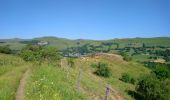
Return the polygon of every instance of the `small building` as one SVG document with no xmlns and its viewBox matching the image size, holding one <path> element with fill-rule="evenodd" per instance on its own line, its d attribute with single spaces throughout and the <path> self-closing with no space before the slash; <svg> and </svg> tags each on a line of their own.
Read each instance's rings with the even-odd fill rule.
<svg viewBox="0 0 170 100">
<path fill-rule="evenodd" d="M 48 45 L 50 43 L 46 41 L 41 41 L 37 43 L 38 45 L 43 46 Z"/>
</svg>

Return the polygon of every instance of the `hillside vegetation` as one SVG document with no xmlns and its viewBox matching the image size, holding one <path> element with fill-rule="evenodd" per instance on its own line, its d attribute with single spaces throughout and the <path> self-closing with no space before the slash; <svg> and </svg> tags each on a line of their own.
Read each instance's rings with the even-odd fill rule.
<svg viewBox="0 0 170 100">
<path fill-rule="evenodd" d="M 61 100 L 65 99 L 70 100 L 72 99 L 77 100 L 83 100 L 83 99 L 87 100 L 96 99 L 100 100 L 104 99 L 105 95 L 105 90 L 107 85 L 110 84 L 111 86 L 116 92 L 112 92 L 110 98 L 118 98 L 118 97 L 114 95 L 122 94 L 120 96 L 127 99 L 131 99 L 131 97 L 127 95 L 126 89 L 127 90 L 134 90 L 135 86 L 129 83 L 125 83 L 120 80 L 121 76 L 122 73 L 127 72 L 136 79 L 142 74 L 149 74 L 149 69 L 146 68 L 139 64 L 133 63 L 129 63 L 124 61 L 116 55 L 102 55 L 98 56 L 92 57 L 87 57 L 78 59 L 74 59 L 74 63 L 76 63 L 72 67 L 69 73 L 69 75 L 67 78 L 68 72 L 68 64 L 67 59 L 62 59 L 61 62 L 61 66 L 44 65 L 40 66 L 35 66 L 32 68 L 33 72 L 30 76 L 29 81 L 27 85 L 26 100 L 36 100 L 40 98 L 46 98 L 56 100 Z M 111 70 L 113 74 L 111 77 L 107 78 L 103 78 L 98 76 L 94 74 L 95 70 L 95 69 L 92 65 L 97 63 L 100 62 L 108 63 Z M 80 89 L 81 90 L 77 91 L 77 83 L 78 79 L 79 71 L 81 71 L 80 85 Z M 113 58 L 110 60 L 108 59 Z"/>
<path fill-rule="evenodd" d="M 169 37 L 165 37 L 149 38 L 133 38 L 121 39 L 105 40 L 95 41 L 97 40 L 87 40 L 83 39 L 73 40 L 63 38 L 49 37 L 44 37 L 40 38 L 28 39 L 23 40 L 25 39 L 0 39 L 0 45 L 9 45 L 10 47 L 11 48 L 17 50 L 21 49 L 23 47 L 27 44 L 31 43 L 31 42 L 36 40 L 41 41 L 45 41 L 50 42 L 48 43 L 52 46 L 55 46 L 60 49 L 63 49 L 69 47 L 77 46 L 78 41 L 81 44 L 79 45 L 90 44 L 95 45 L 99 45 L 103 42 L 106 42 L 119 43 L 120 47 L 121 48 L 131 45 L 135 45 L 136 47 L 140 47 L 144 42 L 146 45 L 147 46 L 170 46 L 170 39 Z"/>
<path fill-rule="evenodd" d="M 150 38 L 142 38 L 124 39 L 104 40 L 100 41 L 92 40 L 72 40 L 60 38 L 52 37 L 43 37 L 27 40 L 20 39 L 6 40 L 1 40 L 0 45 L 0 100 L 12 100 L 16 97 L 21 97 L 27 100 L 74 100 L 103 100 L 107 98 L 111 100 L 168 100 L 170 91 L 170 47 L 170 37 Z M 18 94 L 18 90 L 21 91 Z"/>
<path fill-rule="evenodd" d="M 19 84 L 19 82 L 23 74 L 29 66 L 29 64 L 25 63 L 22 59 L 17 57 L 4 54 L 0 54 L 0 100 L 13 100 L 15 99 L 15 95 Z"/>
</svg>

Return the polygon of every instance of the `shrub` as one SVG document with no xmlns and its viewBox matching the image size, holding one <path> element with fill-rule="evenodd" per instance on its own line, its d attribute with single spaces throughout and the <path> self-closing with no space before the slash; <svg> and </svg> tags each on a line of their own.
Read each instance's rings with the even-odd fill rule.
<svg viewBox="0 0 170 100">
<path fill-rule="evenodd" d="M 124 57 L 123 55 L 123 60 L 127 61 L 131 61 L 132 59 L 132 57 L 127 55 L 125 55 Z"/>
<path fill-rule="evenodd" d="M 120 54 L 123 58 L 123 60 L 127 61 L 131 61 L 132 59 L 132 57 L 128 55 L 124 52 L 120 52 Z"/>
<path fill-rule="evenodd" d="M 131 76 L 127 73 L 123 73 L 121 78 L 119 79 L 122 81 L 128 83 L 135 84 L 136 80 L 134 78 L 130 77 Z"/>
<path fill-rule="evenodd" d="M 42 47 L 34 45 L 28 45 L 28 46 L 22 49 L 20 55 L 25 61 L 36 61 L 40 62 L 45 61 L 50 62 L 59 60 L 61 57 L 56 48 L 50 47 Z"/>
<path fill-rule="evenodd" d="M 153 72 L 155 73 L 157 78 L 161 80 L 163 80 L 167 78 L 170 78 L 170 70 L 168 68 L 164 67 L 157 67 Z"/>
<path fill-rule="evenodd" d="M 128 73 L 123 73 L 121 79 L 119 80 L 121 80 L 128 83 L 129 81 L 130 83 L 130 77 Z"/>
<path fill-rule="evenodd" d="M 109 77 L 112 75 L 110 70 L 108 66 L 108 64 L 104 63 L 100 63 L 102 62 L 98 63 L 96 72 L 95 72 L 98 76 Z"/>
<path fill-rule="evenodd" d="M 156 77 L 152 76 L 147 76 L 140 78 L 140 79 L 136 87 L 136 91 L 138 95 L 140 95 L 141 98 L 142 96 L 142 100 L 168 100 L 169 95 L 170 91 L 169 86 L 169 80 L 167 81 L 159 81 Z"/>
<path fill-rule="evenodd" d="M 12 50 L 7 46 L 0 46 L 0 53 L 11 54 L 12 52 Z"/>
<path fill-rule="evenodd" d="M 93 68 L 97 68 L 98 65 L 96 63 L 92 63 L 90 66 Z"/>
<path fill-rule="evenodd" d="M 130 82 L 131 84 L 135 84 L 136 82 L 137 81 L 133 78 L 131 78 Z"/>
</svg>

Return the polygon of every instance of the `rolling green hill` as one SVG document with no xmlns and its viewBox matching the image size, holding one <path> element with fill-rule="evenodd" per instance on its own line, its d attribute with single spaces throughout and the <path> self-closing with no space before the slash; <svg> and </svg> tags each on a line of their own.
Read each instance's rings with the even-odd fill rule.
<svg viewBox="0 0 170 100">
<path fill-rule="evenodd" d="M 166 46 L 170 47 L 170 37 L 163 37 L 147 38 L 132 38 L 120 39 L 104 40 L 90 40 L 80 39 L 74 40 L 62 38 L 52 37 L 38 37 L 40 38 L 28 39 L 0 39 L 0 46 L 5 45 L 9 45 L 10 48 L 15 50 L 19 50 L 27 44 L 27 43 L 22 42 L 24 41 L 28 41 L 26 42 L 31 43 L 31 41 L 45 41 L 49 42 L 49 45 L 57 47 L 59 49 L 63 49 L 68 47 L 77 46 L 77 43 L 81 44 L 79 45 L 90 44 L 95 45 L 99 45 L 104 42 L 107 42 L 118 43 L 120 48 L 122 48 L 128 46 L 140 47 L 144 44 L 143 43 L 147 46 Z"/>
</svg>

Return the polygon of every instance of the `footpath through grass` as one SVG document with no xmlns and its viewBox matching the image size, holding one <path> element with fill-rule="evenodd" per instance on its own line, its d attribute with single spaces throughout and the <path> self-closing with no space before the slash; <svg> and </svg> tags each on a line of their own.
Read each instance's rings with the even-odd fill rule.
<svg viewBox="0 0 170 100">
<path fill-rule="evenodd" d="M 0 100 L 14 100 L 15 98 L 16 91 L 18 87 L 19 83 L 20 80 L 23 74 L 27 69 L 29 66 L 28 64 L 23 61 L 23 60 L 18 57 L 4 54 L 0 54 Z"/>
</svg>

